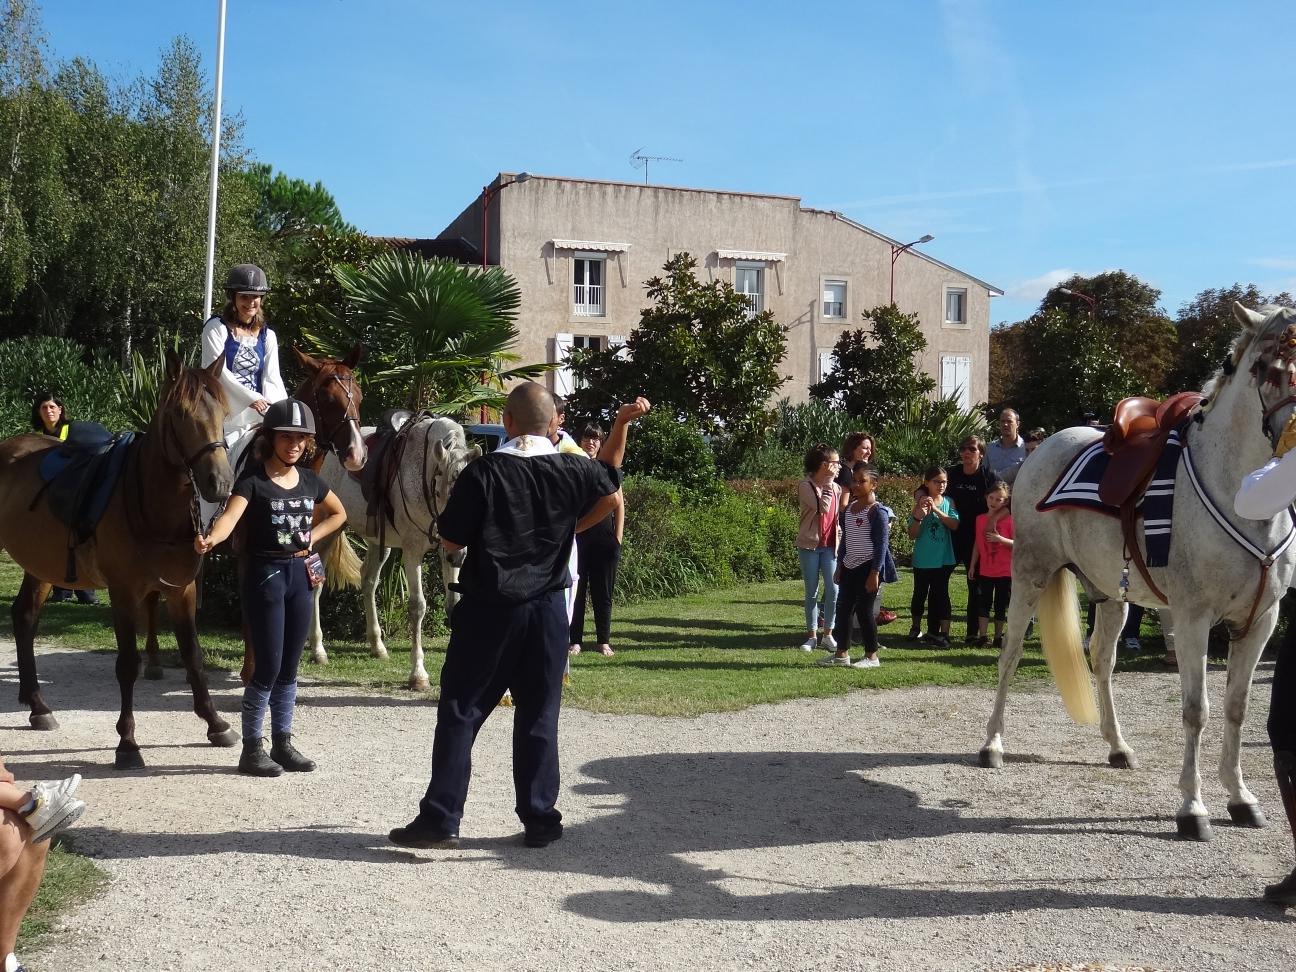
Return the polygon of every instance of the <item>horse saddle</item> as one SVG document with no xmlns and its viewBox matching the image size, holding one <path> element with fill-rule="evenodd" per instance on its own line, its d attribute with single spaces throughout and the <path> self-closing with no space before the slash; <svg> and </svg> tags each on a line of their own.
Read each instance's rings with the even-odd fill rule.
<svg viewBox="0 0 1296 972">
<path fill-rule="evenodd" d="M 1151 479 L 1158 460 L 1170 435 L 1199 405 L 1203 396 L 1196 392 L 1181 392 L 1163 401 L 1142 397 L 1125 398 L 1116 407 L 1113 422 L 1104 435 L 1104 449 L 1111 457 L 1099 486 L 1099 499 L 1105 504 L 1119 508 L 1136 503 Z"/>
<path fill-rule="evenodd" d="M 75 560 L 71 550 L 92 536 L 109 503 L 135 436 L 133 432 L 114 434 L 96 423 L 76 422 L 71 425 L 67 440 L 57 448 L 48 451 L 41 459 L 39 473 L 43 484 L 28 509 L 34 509 L 42 497 L 46 498 L 51 514 L 69 529 L 67 583 L 76 583 Z"/>
<path fill-rule="evenodd" d="M 418 418 L 410 411 L 403 409 L 392 409 L 384 413 L 375 431 L 364 440 L 369 456 L 363 468 L 350 474 L 359 480 L 362 494 L 366 502 L 366 532 L 371 536 L 377 536 L 381 545 L 386 524 L 394 524 L 394 515 L 390 499 L 395 481 L 398 475 L 408 437 Z"/>
</svg>

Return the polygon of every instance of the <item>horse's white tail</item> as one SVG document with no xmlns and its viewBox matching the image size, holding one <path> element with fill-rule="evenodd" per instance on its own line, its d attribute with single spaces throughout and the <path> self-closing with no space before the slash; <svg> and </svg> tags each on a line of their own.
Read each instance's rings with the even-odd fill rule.
<svg viewBox="0 0 1296 972">
<path fill-rule="evenodd" d="M 1074 578 L 1070 570 L 1063 568 L 1054 573 L 1044 590 L 1037 608 L 1044 654 L 1070 717 L 1078 724 L 1094 724 L 1099 722 L 1089 667 L 1083 654 L 1079 612 Z"/>
<path fill-rule="evenodd" d="M 339 532 L 335 540 L 329 547 L 325 556 L 326 574 L 329 588 L 334 590 L 347 587 L 358 588 L 361 581 L 362 563 L 344 532 Z"/>
</svg>

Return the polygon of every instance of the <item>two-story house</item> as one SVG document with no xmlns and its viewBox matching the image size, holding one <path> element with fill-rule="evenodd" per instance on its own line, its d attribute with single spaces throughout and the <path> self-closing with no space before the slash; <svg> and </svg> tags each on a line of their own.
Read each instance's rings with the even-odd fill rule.
<svg viewBox="0 0 1296 972">
<path fill-rule="evenodd" d="M 698 262 L 697 272 L 710 280 L 723 279 L 748 296 L 754 310 L 769 310 L 789 331 L 783 373 L 791 377 L 778 393 L 799 402 L 831 366 L 832 347 L 844 329 L 862 327 L 861 312 L 893 300 L 902 311 L 918 313 L 928 344 L 921 366 L 934 377 L 941 395 L 958 394 L 966 405 L 985 400 L 988 392 L 989 300 L 1003 291 L 938 260 L 916 246 L 903 244 L 835 212 L 803 207 L 797 197 L 502 173 L 437 237 L 442 244 L 459 239 L 474 247 L 483 263 L 505 267 L 517 280 L 522 292 L 519 353 L 524 361 L 561 361 L 571 347 L 605 347 L 623 342 L 648 304 L 643 286 L 671 256 L 687 250 Z M 570 391 L 571 373 L 561 368 L 551 374 L 555 391 Z"/>
</svg>

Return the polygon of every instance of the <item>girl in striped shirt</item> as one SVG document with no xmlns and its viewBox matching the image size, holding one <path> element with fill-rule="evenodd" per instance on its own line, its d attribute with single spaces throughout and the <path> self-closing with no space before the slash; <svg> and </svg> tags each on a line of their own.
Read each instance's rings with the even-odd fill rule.
<svg viewBox="0 0 1296 972">
<path fill-rule="evenodd" d="M 880 575 L 889 541 L 889 521 L 876 498 L 878 474 L 874 467 L 858 464 L 854 470 L 851 491 L 852 501 L 842 514 L 843 526 L 834 580 L 839 584 L 835 631 L 836 651 L 819 661 L 819 665 L 863 668 L 871 668 L 880 666 L 874 603 L 879 589 Z M 853 664 L 849 656 L 852 611 L 855 616 L 866 654 Z"/>
</svg>

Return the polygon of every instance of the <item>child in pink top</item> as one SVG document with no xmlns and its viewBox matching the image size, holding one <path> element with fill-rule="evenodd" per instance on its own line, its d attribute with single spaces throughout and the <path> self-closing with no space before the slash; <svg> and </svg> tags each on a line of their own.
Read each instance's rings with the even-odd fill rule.
<svg viewBox="0 0 1296 972">
<path fill-rule="evenodd" d="M 989 621 L 993 607 L 995 622 L 995 645 L 1001 648 L 1003 629 L 1011 594 L 1012 552 L 1014 531 L 1010 507 L 1010 487 L 1006 482 L 1000 481 L 993 484 L 986 496 L 988 512 L 977 516 L 975 527 L 975 545 L 969 569 L 970 574 L 975 578 L 979 606 L 978 635 L 972 642 L 976 645 L 986 645 Z"/>
</svg>

